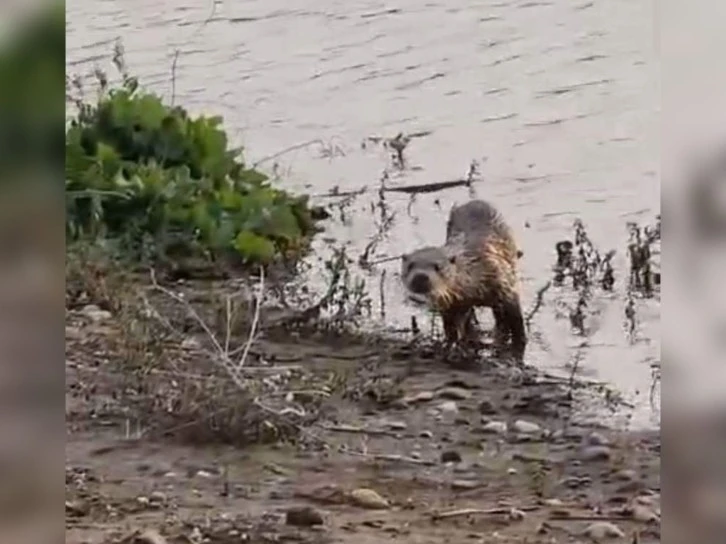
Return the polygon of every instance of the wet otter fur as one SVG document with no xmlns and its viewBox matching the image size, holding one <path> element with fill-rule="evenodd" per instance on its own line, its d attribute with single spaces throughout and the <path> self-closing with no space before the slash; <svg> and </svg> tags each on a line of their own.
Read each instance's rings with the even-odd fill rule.
<svg viewBox="0 0 726 544">
<path fill-rule="evenodd" d="M 499 211 L 491 203 L 481 200 L 472 200 L 460 206 L 453 206 L 448 217 L 445 245 L 437 247 L 429 246 L 403 255 L 401 276 L 410 300 L 420 305 L 425 305 L 442 314 L 446 342 L 453 343 L 471 339 L 476 330 L 474 308 L 479 307 L 492 308 L 495 321 L 495 339 L 500 345 L 510 339 L 513 351 L 519 360 L 523 357 L 527 340 L 519 293 L 517 263 L 522 254 L 515 241 L 513 232 Z"/>
</svg>

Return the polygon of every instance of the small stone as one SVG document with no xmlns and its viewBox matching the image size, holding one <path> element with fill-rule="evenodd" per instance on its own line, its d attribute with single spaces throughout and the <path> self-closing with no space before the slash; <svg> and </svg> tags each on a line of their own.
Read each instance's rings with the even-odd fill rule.
<svg viewBox="0 0 726 544">
<path fill-rule="evenodd" d="M 148 497 L 144 496 L 140 496 L 135 500 L 141 505 L 146 506 L 150 504 L 150 501 Z"/>
<path fill-rule="evenodd" d="M 658 514 L 646 506 L 637 503 L 633 505 L 631 512 L 631 517 L 635 520 L 640 522 L 649 523 L 659 523 L 660 521 Z"/>
<path fill-rule="evenodd" d="M 588 526 L 584 531 L 584 535 L 596 541 L 601 541 L 607 539 L 623 538 L 626 536 L 621 529 L 612 523 L 604 521 L 598 521 Z"/>
<path fill-rule="evenodd" d="M 485 399 L 479 405 L 478 409 L 481 415 L 491 415 L 497 413 L 497 411 L 493 403 L 489 400 Z"/>
<path fill-rule="evenodd" d="M 480 485 L 479 482 L 468 480 L 454 480 L 451 484 L 452 489 L 461 491 L 466 490 L 471 490 L 476 488 Z"/>
<path fill-rule="evenodd" d="M 322 516 L 318 511 L 311 507 L 306 506 L 304 507 L 294 507 L 287 510 L 286 515 L 286 524 L 301 527 L 309 527 L 317 525 L 322 525 L 324 521 Z"/>
<path fill-rule="evenodd" d="M 95 323 L 100 323 L 100 322 L 108 320 L 112 318 L 112 314 L 108 311 L 102 310 L 97 306 L 92 304 L 84 307 L 82 310 L 83 315 L 87 317 Z"/>
<path fill-rule="evenodd" d="M 512 521 L 520 521 L 524 519 L 526 515 L 524 511 L 515 508 L 511 508 L 509 512 L 508 513 L 508 518 Z"/>
<path fill-rule="evenodd" d="M 562 507 L 564 503 L 559 499 L 555 498 L 549 498 L 551 499 L 547 499 L 543 500 L 543 505 L 550 507 Z"/>
<path fill-rule="evenodd" d="M 440 398 L 450 400 L 468 400 L 472 396 L 471 392 L 465 389 L 457 387 L 447 387 L 440 389 L 437 393 L 437 397 Z"/>
<path fill-rule="evenodd" d="M 550 533 L 551 527 L 545 520 L 538 525 L 536 532 L 539 535 L 546 535 Z"/>
<path fill-rule="evenodd" d="M 634 503 L 653 508 L 655 507 L 658 499 L 655 495 L 639 495 L 634 499 Z M 652 493 L 652 490 L 644 490 L 643 493 Z"/>
<path fill-rule="evenodd" d="M 618 471 L 614 475 L 615 480 L 631 482 L 637 479 L 637 475 L 635 471 L 627 469 Z"/>
<path fill-rule="evenodd" d="M 352 491 L 350 494 L 351 501 L 358 506 L 369 509 L 386 509 L 390 506 L 388 501 L 375 491 L 367 488 L 360 488 Z"/>
<path fill-rule="evenodd" d="M 506 433 L 507 429 L 506 423 L 498 421 L 490 421 L 482 427 L 482 432 L 496 434 L 502 434 Z"/>
<path fill-rule="evenodd" d="M 442 403 L 438 406 L 438 407 L 441 412 L 446 413 L 454 413 L 458 412 L 458 405 L 453 401 L 447 401 Z"/>
<path fill-rule="evenodd" d="M 421 438 L 426 438 L 430 439 L 433 438 L 433 434 L 431 431 L 427 430 L 424 430 L 420 432 L 419 435 Z"/>
<path fill-rule="evenodd" d="M 516 420 L 512 425 L 512 430 L 516 432 L 521 434 L 525 434 L 529 435 L 538 434 L 542 432 L 542 428 L 538 424 L 530 422 L 523 420 Z"/>
<path fill-rule="evenodd" d="M 403 401 L 407 404 L 412 404 L 422 402 L 426 402 L 432 400 L 434 397 L 434 393 L 429 391 L 422 391 L 405 397 L 404 396 Z"/>
<path fill-rule="evenodd" d="M 196 476 L 203 478 L 210 479 L 208 478 L 213 478 L 214 475 L 212 473 L 205 470 L 200 470 L 196 472 Z"/>
<path fill-rule="evenodd" d="M 137 532 L 132 538 L 132 542 L 135 542 L 139 544 L 167 544 L 167 540 L 159 533 L 152 529 L 148 529 L 141 532 Z"/>
<path fill-rule="evenodd" d="M 607 439 L 601 434 L 597 432 L 591 432 L 586 438 L 586 444 L 593 446 L 607 446 L 609 443 Z"/>
<path fill-rule="evenodd" d="M 456 451 L 452 450 L 448 450 L 441 453 L 441 463 L 457 463 L 462 461 L 462 456 Z"/>
<path fill-rule="evenodd" d="M 508 474 L 511 475 L 516 475 L 517 473 L 517 472 L 516 468 L 512 467 L 510 467 L 507 471 Z"/>
<path fill-rule="evenodd" d="M 403 421 L 389 421 L 385 424 L 392 430 L 403 430 L 407 429 L 407 424 Z"/>
<path fill-rule="evenodd" d="M 583 461 L 587 462 L 602 461 L 606 461 L 610 460 L 611 456 L 611 452 L 609 447 L 605 446 L 592 446 L 584 448 L 581 452 L 580 457 Z"/>
<path fill-rule="evenodd" d="M 157 491 L 152 492 L 149 497 L 150 500 L 155 502 L 160 503 L 166 502 L 167 498 L 165 494 L 162 492 L 157 490 Z"/>
</svg>

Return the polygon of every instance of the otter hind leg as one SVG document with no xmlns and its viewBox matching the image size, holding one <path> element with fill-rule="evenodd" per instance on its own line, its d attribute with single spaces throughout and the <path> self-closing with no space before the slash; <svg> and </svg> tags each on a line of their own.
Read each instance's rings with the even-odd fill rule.
<svg viewBox="0 0 726 544">
<path fill-rule="evenodd" d="M 515 356 L 519 361 L 523 358 L 527 342 L 527 336 L 521 304 L 518 296 L 514 296 L 496 306 L 493 310 L 495 321 L 495 331 L 497 343 L 505 343 L 508 338 L 511 342 L 511 346 Z"/>
</svg>

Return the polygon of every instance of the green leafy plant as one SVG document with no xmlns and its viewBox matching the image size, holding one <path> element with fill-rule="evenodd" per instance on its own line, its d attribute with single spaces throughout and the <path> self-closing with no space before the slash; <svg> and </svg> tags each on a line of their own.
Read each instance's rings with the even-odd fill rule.
<svg viewBox="0 0 726 544">
<path fill-rule="evenodd" d="M 97 101 L 90 103 L 81 97 L 73 99 L 77 112 L 66 129 L 66 155 L 67 235 L 71 240 L 85 238 L 114 240 L 133 255 L 172 256 L 176 254 L 197 255 L 215 258 L 221 255 L 234 255 L 247 264 L 265 264 L 281 257 L 298 256 L 307 249 L 311 238 L 319 229 L 320 209 L 310 208 L 307 195 L 297 196 L 273 187 L 265 174 L 245 166 L 241 149 L 231 149 L 220 117 L 191 117 L 183 107 L 166 105 L 160 97 L 141 89 L 136 78 L 130 76 L 124 65 L 122 48 L 117 44 L 114 62 L 121 76 L 121 84 L 111 88 L 104 73 L 96 72 L 99 90 Z M 77 79 L 73 86 L 83 95 L 82 85 Z"/>
</svg>

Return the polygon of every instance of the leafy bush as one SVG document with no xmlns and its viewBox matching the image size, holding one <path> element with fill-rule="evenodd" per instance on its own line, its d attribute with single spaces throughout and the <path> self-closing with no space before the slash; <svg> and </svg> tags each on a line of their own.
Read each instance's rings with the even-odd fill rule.
<svg viewBox="0 0 726 544">
<path fill-rule="evenodd" d="M 307 196 L 295 196 L 271 186 L 267 176 L 244 165 L 240 149 L 230 149 L 220 117 L 191 117 L 183 108 L 168 106 L 157 96 L 141 90 L 137 80 L 129 75 L 124 66 L 121 49 L 118 45 L 113 61 L 122 76 L 120 85 L 111 89 L 104 74 L 96 72 L 100 88 L 98 100 L 90 104 L 81 97 L 74 100 L 77 110 L 66 131 L 66 155 L 67 235 L 72 241 L 81 238 L 114 240 L 134 256 L 167 257 L 176 255 L 216 257 L 223 255 L 236 255 L 245 263 L 268 263 L 279 257 L 297 256 L 307 248 L 311 237 L 319 230 L 317 222 L 325 214 L 309 206 Z"/>
</svg>

